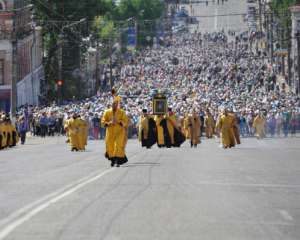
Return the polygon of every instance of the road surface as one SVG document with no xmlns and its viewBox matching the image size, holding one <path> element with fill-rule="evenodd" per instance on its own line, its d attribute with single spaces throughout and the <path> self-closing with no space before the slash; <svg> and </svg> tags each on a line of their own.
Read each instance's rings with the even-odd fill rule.
<svg viewBox="0 0 300 240">
<path fill-rule="evenodd" d="M 217 140 L 206 140 L 196 149 L 191 149 L 187 142 L 181 149 L 159 149 L 155 147 L 151 150 L 141 149 L 136 140 L 129 141 L 127 149 L 130 164 L 120 168 L 110 168 L 108 161 L 103 158 L 104 142 L 90 142 L 86 152 L 79 153 L 71 152 L 64 143 L 64 138 L 30 139 L 26 145 L 0 152 L 0 239 L 21 240 L 25 239 L 36 240 L 77 240 L 81 239 L 130 240 L 152 239 L 166 240 L 173 239 L 177 240 L 188 239 L 203 240 L 220 239 L 224 240 L 241 239 L 262 240 L 273 239 L 300 240 L 300 138 L 288 138 L 257 140 L 253 138 L 243 140 L 243 144 L 232 150 L 225 150 L 219 147 Z"/>
<path fill-rule="evenodd" d="M 226 33 L 229 30 L 236 31 L 237 33 L 247 31 L 247 22 L 244 21 L 244 15 L 247 11 L 247 5 L 246 0 L 229 0 L 222 5 L 221 0 L 220 0 L 220 4 L 217 4 L 217 0 L 214 3 L 210 0 L 207 6 L 204 2 L 190 5 L 188 4 L 181 5 L 188 11 L 190 16 L 195 16 L 199 21 L 199 25 L 192 25 L 192 31 L 197 30 L 203 32 L 216 32 L 224 30 Z"/>
</svg>

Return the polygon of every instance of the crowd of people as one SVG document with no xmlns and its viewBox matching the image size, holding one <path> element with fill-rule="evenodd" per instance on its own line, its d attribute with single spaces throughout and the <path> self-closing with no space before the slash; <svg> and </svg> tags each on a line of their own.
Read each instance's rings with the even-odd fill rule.
<svg viewBox="0 0 300 240">
<path fill-rule="evenodd" d="M 15 147 L 18 143 L 21 138 L 21 144 L 25 143 L 26 134 L 27 130 L 27 124 L 23 116 L 19 118 L 17 123 L 13 124 L 9 116 L 5 114 L 0 113 L 0 150 Z"/>
<path fill-rule="evenodd" d="M 120 81 L 115 83 L 118 94 L 122 99 L 121 106 L 128 118 L 128 138 L 138 136 L 139 117 L 143 108 L 152 111 L 152 98 L 158 91 L 168 97 L 168 104 L 177 118 L 179 124 L 188 114 L 196 114 L 200 117 L 201 125 L 201 134 L 205 136 L 205 118 L 208 112 L 216 124 L 221 110 L 227 109 L 235 114 L 238 128 L 242 137 L 254 136 L 256 127 L 254 121 L 257 116 L 261 116 L 264 126 L 264 133 L 270 136 L 295 135 L 300 127 L 300 104 L 299 95 L 285 89 L 278 82 L 274 67 L 269 63 L 267 59 L 253 53 L 245 41 L 230 41 L 224 32 L 208 34 L 192 33 L 174 37 L 170 45 L 153 48 L 148 48 L 138 52 L 131 60 L 123 64 L 121 68 Z M 87 134 L 89 139 L 104 139 L 106 130 L 101 120 L 105 110 L 111 103 L 111 92 L 100 92 L 97 96 L 81 101 L 62 106 L 36 107 L 28 106 L 20 110 L 19 115 L 27 120 L 28 124 L 27 129 L 34 135 L 42 137 L 65 134 L 65 123 L 74 112 L 87 123 Z"/>
</svg>

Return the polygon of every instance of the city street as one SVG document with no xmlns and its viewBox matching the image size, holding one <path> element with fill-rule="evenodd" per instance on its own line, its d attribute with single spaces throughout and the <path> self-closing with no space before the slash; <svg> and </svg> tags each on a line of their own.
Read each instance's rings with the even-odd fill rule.
<svg viewBox="0 0 300 240">
<path fill-rule="evenodd" d="M 176 6 L 178 12 L 171 14 L 175 1 L 146 0 L 96 1 L 44 1 L 29 4 L 16 1 L 0 1 L 0 26 L 2 30 L 0 65 L 0 150 L 0 240 L 300 240 L 300 87 L 294 88 L 300 79 L 296 72 L 300 63 L 299 52 L 300 20 L 300 5 L 295 6 L 291 16 L 291 26 L 286 26 L 288 6 L 286 0 L 274 10 L 269 8 L 268 1 L 261 1 L 259 7 L 252 1 L 241 0 L 213 1 L 202 1 Z M 109 143 L 108 157 L 115 160 L 124 159 L 124 140 L 126 135 L 135 137 L 138 132 L 146 143 L 155 138 L 161 146 L 176 144 L 180 135 L 191 136 L 193 144 L 198 144 L 201 128 L 207 136 L 220 133 L 223 138 L 203 139 L 198 148 L 191 148 L 188 140 L 179 148 L 142 148 L 137 139 L 129 139 L 125 150 L 129 161 L 119 167 L 112 167 L 104 156 L 106 149 L 104 140 L 89 141 L 85 151 L 75 152 L 84 148 L 87 139 L 97 138 L 106 131 Z M 284 59 L 278 58 L 271 47 L 284 41 L 291 54 Z M 259 49 L 261 36 L 270 36 L 270 49 Z M 258 11 L 262 26 L 257 34 L 252 31 L 250 23 L 256 26 Z M 242 144 L 230 149 L 239 133 L 249 138 L 241 138 Z M 188 18 L 186 11 L 200 22 L 186 26 L 192 19 Z M 70 139 L 74 153 L 66 142 L 65 132 Z M 154 35 L 159 37 L 158 45 L 154 41 Z M 284 76 L 282 69 L 292 74 Z M 278 138 L 264 137 L 280 134 Z M 206 34 L 190 34 L 196 31 Z M 21 140 L 17 144 L 17 133 Z"/>
<path fill-rule="evenodd" d="M 220 0 L 220 4 L 217 4 L 217 0 L 215 2 L 209 1 L 207 7 L 204 1 L 200 3 L 196 4 L 192 4 L 192 9 L 189 4 L 182 5 L 188 11 L 190 16 L 196 16 L 199 22 L 199 26 L 195 25 L 191 26 L 193 30 L 197 30 L 203 32 L 215 32 L 223 30 L 227 32 L 229 30 L 236 31 L 237 33 L 247 31 L 247 22 L 245 22 L 243 18 L 244 14 L 246 15 L 247 9 L 247 4 L 246 0 L 229 0 L 223 4 L 222 4 Z"/>
<path fill-rule="evenodd" d="M 58 239 L 104 239 L 108 240 L 139 239 L 229 239 L 275 239 L 296 240 L 300 238 L 300 175 L 299 148 L 300 138 L 291 138 L 267 139 L 259 141 L 253 138 L 243 139 L 243 144 L 234 149 L 226 150 L 220 148 L 217 140 L 203 140 L 201 145 L 196 149 L 191 149 L 187 142 L 181 149 L 159 149 L 155 146 L 152 150 L 142 149 L 136 140 L 130 140 L 127 147 L 129 163 L 119 168 L 110 168 L 109 163 L 104 157 L 104 141 L 89 142 L 87 152 L 71 153 L 63 138 L 54 138 L 43 139 L 31 138 L 26 145 L 0 152 L 0 239 L 16 240 L 21 239 L 39 240 Z"/>
</svg>

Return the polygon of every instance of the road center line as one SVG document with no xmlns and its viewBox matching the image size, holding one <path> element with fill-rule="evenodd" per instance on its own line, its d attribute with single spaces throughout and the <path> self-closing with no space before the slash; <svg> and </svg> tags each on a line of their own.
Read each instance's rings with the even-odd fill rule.
<svg viewBox="0 0 300 240">
<path fill-rule="evenodd" d="M 279 212 L 283 218 L 287 221 L 293 221 L 293 217 L 285 210 L 279 210 Z"/>
<path fill-rule="evenodd" d="M 100 173 L 95 176 L 87 178 L 86 176 L 85 180 L 78 181 L 74 186 L 66 190 L 62 191 L 58 191 L 55 193 L 49 195 L 44 198 L 39 200 L 34 203 L 27 206 L 19 210 L 3 221 L 4 223 L 9 221 L 11 218 L 15 219 L 0 231 L 0 240 L 2 240 L 10 234 L 16 228 L 24 223 L 29 220 L 37 214 L 42 211 L 48 207 L 52 204 L 56 203 L 61 200 L 88 185 L 96 181 L 111 172 L 115 170 L 115 168 L 112 168 Z M 33 209 L 26 213 L 30 208 L 34 208 Z"/>
<path fill-rule="evenodd" d="M 68 185 L 30 204 L 29 204 L 22 208 L 14 212 L 4 219 L 0 220 L 0 229 L 3 228 L 0 232 L 0 240 L 2 240 L 12 232 L 16 228 L 52 204 L 57 202 L 82 188 L 91 183 L 96 181 L 101 178 L 105 175 L 115 170 L 115 168 L 111 168 L 103 171 L 103 169 L 99 170 Z M 138 153 L 133 153 L 130 157 L 131 159 L 137 157 L 142 151 L 136 152 Z"/>
</svg>

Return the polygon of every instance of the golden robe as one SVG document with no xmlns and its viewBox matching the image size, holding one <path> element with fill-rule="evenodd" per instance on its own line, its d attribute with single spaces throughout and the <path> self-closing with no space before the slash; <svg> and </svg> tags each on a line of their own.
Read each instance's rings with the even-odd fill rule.
<svg viewBox="0 0 300 240">
<path fill-rule="evenodd" d="M 146 116 L 147 117 L 141 116 L 139 122 L 139 127 L 138 138 L 140 143 L 142 140 L 142 138 L 146 139 L 148 138 L 149 124 L 148 125 L 149 118 Z M 143 137 L 142 135 L 143 133 Z"/>
<path fill-rule="evenodd" d="M 115 113 L 114 113 L 112 108 L 107 110 L 106 110 L 104 114 L 102 119 L 102 123 L 106 128 L 106 136 L 105 140 L 106 144 L 106 152 L 105 156 L 110 160 L 119 161 L 124 161 L 126 157 L 125 151 L 125 147 L 127 142 L 127 126 L 128 120 L 125 111 L 121 109 L 117 109 Z"/>
<path fill-rule="evenodd" d="M 11 147 L 13 144 L 13 132 L 17 133 L 15 128 L 12 124 L 8 123 L 3 123 L 1 128 L 0 130 L 2 133 L 2 148 Z"/>
<path fill-rule="evenodd" d="M 6 137 L 7 135 L 6 131 L 7 133 L 6 125 L 3 124 L 5 123 L 1 123 L 0 126 L 0 137 L 1 135 L 0 140 L 1 140 L 0 145 L 0 149 L 3 148 L 5 148 L 7 143 Z"/>
<path fill-rule="evenodd" d="M 69 137 L 70 141 L 71 149 L 80 150 L 79 133 L 80 123 L 80 119 L 76 118 L 77 119 L 71 118 L 66 123 L 66 129 L 68 132 Z"/>
<path fill-rule="evenodd" d="M 240 137 L 240 133 L 238 124 L 237 120 L 237 116 L 233 113 L 230 113 L 229 116 L 231 116 L 233 120 L 232 119 L 233 123 L 233 127 L 232 128 L 235 141 L 236 144 L 241 144 Z"/>
<path fill-rule="evenodd" d="M 218 120 L 217 127 L 220 131 L 221 142 L 224 148 L 232 147 L 234 146 L 234 142 L 233 129 L 232 130 L 233 124 L 233 118 L 228 115 L 224 115 L 224 114 L 220 116 Z"/>
<path fill-rule="evenodd" d="M 265 136 L 265 119 L 263 117 L 259 116 L 255 117 L 255 118 L 253 122 L 253 128 L 255 129 L 256 135 L 259 139 L 264 138 Z"/>
<path fill-rule="evenodd" d="M 215 122 L 212 116 L 210 115 L 206 115 L 204 121 L 205 127 L 206 137 L 208 138 L 212 138 L 214 133 L 215 126 Z"/>
<path fill-rule="evenodd" d="M 68 129 L 68 123 L 70 119 L 66 119 L 64 122 L 64 129 L 66 134 L 67 142 L 68 143 L 70 143 L 70 137 Z"/>
<path fill-rule="evenodd" d="M 78 119 L 79 126 L 78 127 L 78 138 L 79 150 L 85 150 L 85 146 L 87 145 L 88 129 L 88 124 L 85 120 L 81 119 Z"/>
<path fill-rule="evenodd" d="M 186 139 L 190 139 L 189 123 L 189 116 L 185 116 L 183 123 L 183 133 L 186 138 Z"/>
<path fill-rule="evenodd" d="M 6 125 L 7 133 L 8 134 L 10 135 L 9 142 L 8 141 L 8 146 L 13 146 L 18 143 L 19 138 L 18 135 L 16 128 L 13 124 L 10 123 Z"/>
<path fill-rule="evenodd" d="M 188 119 L 189 133 L 192 145 L 196 145 L 200 143 L 201 142 L 200 138 L 201 134 L 201 121 L 199 116 L 193 115 L 189 115 Z"/>
</svg>

